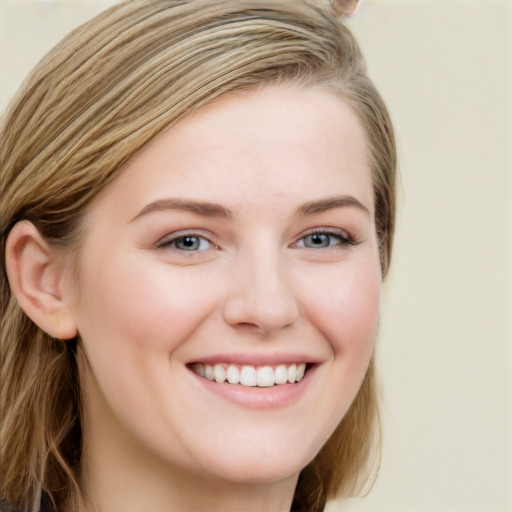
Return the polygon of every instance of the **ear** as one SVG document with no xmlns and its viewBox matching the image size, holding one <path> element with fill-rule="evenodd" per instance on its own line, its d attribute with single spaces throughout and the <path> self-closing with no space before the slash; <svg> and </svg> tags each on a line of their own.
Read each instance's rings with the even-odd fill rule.
<svg viewBox="0 0 512 512">
<path fill-rule="evenodd" d="M 34 225 L 28 221 L 20 221 L 12 229 L 7 239 L 6 248 L 6 266 L 10 287 L 20 306 L 29 318 L 44 331 L 54 338 L 69 339 L 76 337 L 77 329 L 63 293 L 66 265 L 62 254 L 52 248 Z"/>
</svg>

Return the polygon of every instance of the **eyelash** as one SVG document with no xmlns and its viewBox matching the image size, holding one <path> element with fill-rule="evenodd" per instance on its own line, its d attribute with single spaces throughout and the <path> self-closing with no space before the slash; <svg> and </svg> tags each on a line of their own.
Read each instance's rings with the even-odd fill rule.
<svg viewBox="0 0 512 512">
<path fill-rule="evenodd" d="M 302 235 L 293 245 L 304 248 L 313 250 L 326 249 L 331 249 L 340 246 L 352 246 L 357 245 L 357 241 L 352 238 L 349 233 L 344 230 L 336 229 L 316 229 Z M 169 248 L 184 253 L 192 253 L 201 252 L 207 249 L 219 248 L 201 233 L 187 233 L 167 236 L 156 242 L 155 247 L 159 249 L 165 249 Z M 328 237 L 328 245 L 324 247 L 307 247 L 304 241 L 309 237 L 313 236 L 324 237 Z M 195 239 L 200 244 L 198 248 L 189 250 L 177 247 L 177 244 L 187 239 Z M 209 246 L 201 249 L 201 243 L 206 242 Z M 333 238 L 337 239 L 338 243 L 332 243 Z"/>
<path fill-rule="evenodd" d="M 180 241 L 184 241 L 186 239 L 194 239 L 207 242 L 211 248 L 216 248 L 216 246 L 209 240 L 204 235 L 196 233 L 186 233 L 182 234 L 174 235 L 167 236 L 156 242 L 155 247 L 159 249 L 165 249 L 170 248 L 177 251 L 182 252 L 190 252 L 188 253 L 202 252 L 198 250 L 191 250 L 181 249 L 176 246 Z"/>
<path fill-rule="evenodd" d="M 322 237 L 322 236 L 327 237 L 330 239 L 334 238 L 338 239 L 338 243 L 333 244 L 329 242 L 329 245 L 325 247 L 306 247 L 305 245 L 301 245 L 301 247 L 314 250 L 325 249 L 331 249 L 338 246 L 352 246 L 357 245 L 357 241 L 353 239 L 347 231 L 339 229 L 316 229 L 305 234 L 301 236 L 295 244 L 296 245 L 303 241 L 309 237 L 317 236 Z"/>
</svg>

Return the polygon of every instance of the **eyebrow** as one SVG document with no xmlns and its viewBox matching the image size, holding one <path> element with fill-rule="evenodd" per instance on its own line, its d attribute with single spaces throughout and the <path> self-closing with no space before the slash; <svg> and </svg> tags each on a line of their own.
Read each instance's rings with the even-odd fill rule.
<svg viewBox="0 0 512 512">
<path fill-rule="evenodd" d="M 232 212 L 228 209 L 215 203 L 208 202 L 194 201 L 176 198 L 166 198 L 157 200 L 145 206 L 130 222 L 132 222 L 150 213 L 171 210 L 185 211 L 208 217 L 219 217 L 228 219 L 232 218 Z"/>
<path fill-rule="evenodd" d="M 355 197 L 348 195 L 342 195 L 340 196 L 334 196 L 319 200 L 310 201 L 300 207 L 297 212 L 299 217 L 321 213 L 333 208 L 348 207 L 354 207 L 371 216 L 369 209 Z"/>
<path fill-rule="evenodd" d="M 233 213 L 228 209 L 223 206 L 216 203 L 190 200 L 177 198 L 166 198 L 154 201 L 145 206 L 136 216 L 131 219 L 130 223 L 142 217 L 151 213 L 172 210 L 191 212 L 206 217 L 213 217 L 229 219 L 233 219 Z M 353 196 L 344 195 L 310 201 L 304 204 L 297 210 L 296 215 L 299 217 L 321 213 L 334 208 L 347 207 L 355 207 L 370 216 L 370 210 Z"/>
</svg>

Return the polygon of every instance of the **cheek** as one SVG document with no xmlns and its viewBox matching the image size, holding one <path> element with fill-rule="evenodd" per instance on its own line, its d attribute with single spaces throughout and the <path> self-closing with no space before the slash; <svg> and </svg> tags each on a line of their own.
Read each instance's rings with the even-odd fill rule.
<svg viewBox="0 0 512 512">
<path fill-rule="evenodd" d="M 96 264 L 89 267 L 96 270 L 87 274 L 93 278 L 82 280 L 85 284 L 81 292 L 79 309 L 83 316 L 80 323 L 84 330 L 81 334 L 89 340 L 103 340 L 113 347 L 147 352 L 154 351 L 164 351 L 168 352 L 186 340 L 211 309 L 213 300 L 211 292 L 207 294 L 199 276 L 192 277 L 184 272 L 170 272 L 168 265 L 143 262 L 128 258 L 123 262 L 119 257 L 117 266 Z"/>
<path fill-rule="evenodd" d="M 162 422 L 157 422 L 149 428 L 137 418 L 164 417 L 166 404 L 163 399 L 176 384 L 172 379 L 173 354 L 185 343 L 211 311 L 213 298 L 212 293 L 206 294 L 202 281 L 182 272 L 172 272 L 167 264 L 149 264 L 142 259 L 116 258 L 116 264 L 106 264 L 97 259 L 89 262 L 83 270 L 80 291 L 80 300 L 76 309 L 79 330 L 88 362 L 83 374 L 83 386 L 86 391 L 88 414 L 91 418 L 105 418 L 112 414 L 142 439 L 159 438 L 157 433 L 164 436 Z"/>
<path fill-rule="evenodd" d="M 311 430 L 318 428 L 318 418 L 323 417 L 321 436 L 316 439 L 321 443 L 314 446 L 318 451 L 342 420 L 360 389 L 372 355 L 379 316 L 381 281 L 380 267 L 378 263 L 365 265 L 357 262 L 353 265 L 341 265 L 336 269 L 332 267 L 323 273 L 317 273 L 314 286 L 308 286 L 309 307 L 304 303 L 303 311 L 308 311 L 309 320 L 321 334 L 322 339 L 330 352 L 330 359 L 317 370 L 323 378 L 321 383 L 322 388 L 315 406 L 316 411 L 312 418 Z"/>
<path fill-rule="evenodd" d="M 365 369 L 372 352 L 379 316 L 381 288 L 381 280 L 380 267 L 376 265 L 362 265 L 352 268 L 348 267 L 341 269 L 337 274 L 331 273 L 325 280 L 326 285 L 321 293 L 317 290 L 312 296 L 312 315 L 316 318 L 315 322 L 331 345 L 333 357 L 342 356 L 345 362 L 350 362 Z"/>
</svg>

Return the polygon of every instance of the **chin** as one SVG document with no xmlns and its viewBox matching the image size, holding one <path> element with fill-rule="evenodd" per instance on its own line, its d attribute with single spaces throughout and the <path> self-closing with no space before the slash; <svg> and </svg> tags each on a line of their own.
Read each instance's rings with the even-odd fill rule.
<svg viewBox="0 0 512 512">
<path fill-rule="evenodd" d="M 219 475 L 224 479 L 238 484 L 253 485 L 262 485 L 275 483 L 298 477 L 299 474 L 305 465 L 290 465 L 288 464 L 276 466 L 275 464 L 267 464 L 263 463 L 253 464 L 248 460 L 242 468 L 238 467 L 234 468 L 219 468 Z"/>
<path fill-rule="evenodd" d="M 270 451 L 259 446 L 255 446 L 251 453 L 247 453 L 247 450 L 240 450 L 236 456 L 227 458 L 215 456 L 216 463 L 208 464 L 207 470 L 225 480 L 242 484 L 253 485 L 273 483 L 297 477 L 301 471 L 315 456 L 317 452 L 298 453 L 297 444 L 294 450 L 283 450 L 278 447 Z"/>
</svg>

